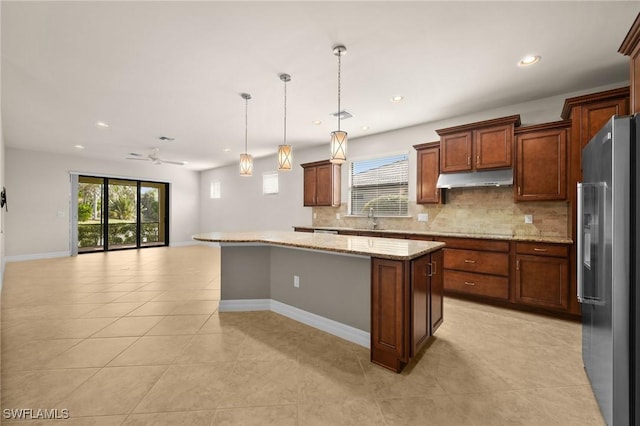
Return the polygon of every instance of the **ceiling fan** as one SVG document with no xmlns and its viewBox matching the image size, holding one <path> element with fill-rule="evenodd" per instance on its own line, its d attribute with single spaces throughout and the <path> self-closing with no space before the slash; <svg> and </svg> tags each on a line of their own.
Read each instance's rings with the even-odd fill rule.
<svg viewBox="0 0 640 426">
<path fill-rule="evenodd" d="M 158 165 L 163 164 L 185 165 L 187 162 L 176 161 L 172 161 L 160 158 L 159 148 L 153 148 L 150 153 L 146 155 L 132 152 L 128 154 L 127 160 L 135 160 L 150 161 L 154 164 Z"/>
</svg>

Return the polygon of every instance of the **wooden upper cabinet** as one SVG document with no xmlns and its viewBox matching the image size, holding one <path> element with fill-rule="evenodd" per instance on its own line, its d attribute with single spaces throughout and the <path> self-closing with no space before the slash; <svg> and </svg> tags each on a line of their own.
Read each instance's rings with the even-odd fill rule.
<svg viewBox="0 0 640 426">
<path fill-rule="evenodd" d="M 633 114 L 640 113 L 640 12 L 637 16 L 628 33 L 617 52 L 630 57 L 630 113 Z"/>
<path fill-rule="evenodd" d="M 432 142 L 414 146 L 417 152 L 417 173 L 416 202 L 419 204 L 440 203 L 441 199 L 441 190 L 436 187 L 440 171 L 440 142 Z"/>
<path fill-rule="evenodd" d="M 512 167 L 512 151 L 514 130 L 514 126 L 512 125 L 497 126 L 475 130 L 473 134 L 474 147 L 476 160 L 475 165 L 476 170 L 504 168 Z"/>
<path fill-rule="evenodd" d="M 304 202 L 304 206 L 339 206 L 341 201 L 340 183 L 341 169 L 340 164 L 334 164 L 326 160 L 317 162 L 302 164 L 304 171 L 304 194 L 303 198 Z"/>
<path fill-rule="evenodd" d="M 562 120 L 572 120 L 572 140 L 579 141 L 579 145 L 580 151 L 589 142 L 613 115 L 627 115 L 629 112 L 629 87 L 623 87 L 617 89 L 566 99 L 562 113 Z"/>
<path fill-rule="evenodd" d="M 449 128 L 436 130 L 440 137 L 440 169 L 442 173 L 509 168 L 513 166 L 513 157 L 512 153 L 514 128 L 520 125 L 520 115 L 506 117 L 463 125 Z"/>
<path fill-rule="evenodd" d="M 567 164 L 568 130 L 572 123 L 568 120 L 520 128 L 516 130 L 516 147 L 515 200 L 520 201 L 540 201 L 563 200 L 567 199 Z"/>
<path fill-rule="evenodd" d="M 472 170 L 471 155 L 472 157 L 472 131 L 464 132 L 441 136 L 441 166 L 440 170 L 443 172 L 451 172 L 468 171 Z"/>
</svg>

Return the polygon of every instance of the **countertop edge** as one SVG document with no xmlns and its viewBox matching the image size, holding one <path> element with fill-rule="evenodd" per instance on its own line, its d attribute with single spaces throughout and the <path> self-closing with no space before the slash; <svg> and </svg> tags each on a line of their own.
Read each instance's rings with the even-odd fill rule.
<svg viewBox="0 0 640 426">
<path fill-rule="evenodd" d="M 307 229 L 313 230 L 344 231 L 372 232 L 386 234 L 394 234 L 411 235 L 432 237 L 482 239 L 520 242 L 524 242 L 558 244 L 573 244 L 574 242 L 571 238 L 567 237 L 540 236 L 512 235 L 480 234 L 474 234 L 452 233 L 432 231 L 405 230 L 383 229 L 371 229 L 344 227 L 303 226 L 292 226 L 292 228 Z"/>
<path fill-rule="evenodd" d="M 436 251 L 445 247 L 446 244 L 441 242 L 430 242 L 424 241 L 424 243 L 429 243 L 430 247 L 418 251 L 409 255 L 396 255 L 384 253 L 373 253 L 356 249 L 345 249 L 285 241 L 275 241 L 268 238 L 231 238 L 219 237 L 221 238 L 208 237 L 204 234 L 197 234 L 192 236 L 193 240 L 204 242 L 222 243 L 261 244 L 321 251 L 365 256 L 373 258 L 396 260 L 411 260 Z M 336 237 L 351 238 L 376 239 L 385 239 L 380 237 L 376 237 L 336 235 Z"/>
</svg>

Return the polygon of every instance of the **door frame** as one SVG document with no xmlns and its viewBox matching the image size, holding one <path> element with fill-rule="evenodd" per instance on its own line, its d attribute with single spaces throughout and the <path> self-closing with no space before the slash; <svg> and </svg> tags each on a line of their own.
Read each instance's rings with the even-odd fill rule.
<svg viewBox="0 0 640 426">
<path fill-rule="evenodd" d="M 105 243 L 102 250 L 91 251 L 86 253 L 96 253 L 110 251 L 127 250 L 158 247 L 169 246 L 170 242 L 170 199 L 171 183 L 154 179 L 142 179 L 138 177 L 129 177 L 123 176 L 92 173 L 78 172 L 70 172 L 70 186 L 71 194 L 69 206 L 70 210 L 70 225 L 69 236 L 70 252 L 71 256 L 75 256 L 79 255 L 78 244 L 78 197 L 79 181 L 80 177 L 87 177 L 104 179 L 105 189 L 103 196 L 108 197 L 108 184 L 109 180 L 118 180 L 135 181 L 137 189 L 137 200 L 136 204 L 137 218 L 137 228 L 136 243 L 135 247 L 130 247 L 113 249 L 109 249 L 108 236 L 106 229 L 109 220 L 105 220 Z M 140 235 L 141 228 L 140 205 L 140 193 L 141 185 L 145 183 L 165 184 L 165 195 L 166 201 L 164 207 L 164 234 L 165 236 L 163 244 L 153 245 L 142 245 Z"/>
</svg>

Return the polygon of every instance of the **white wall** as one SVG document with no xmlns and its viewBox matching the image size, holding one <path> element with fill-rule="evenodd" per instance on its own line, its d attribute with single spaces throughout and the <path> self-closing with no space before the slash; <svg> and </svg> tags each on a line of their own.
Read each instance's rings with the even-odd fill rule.
<svg viewBox="0 0 640 426">
<path fill-rule="evenodd" d="M 201 212 L 200 228 L 204 232 L 217 231 L 264 230 L 290 230 L 293 225 L 312 225 L 312 207 L 303 207 L 303 173 L 300 163 L 323 160 L 329 158 L 329 134 L 325 144 L 298 151 L 293 140 L 293 171 L 280 173 L 280 193 L 276 196 L 262 196 L 262 172 L 276 170 L 276 155 L 254 160 L 254 175 L 250 177 L 240 177 L 237 164 L 201 172 L 200 182 Z M 523 126 L 561 120 L 560 115 L 566 98 L 626 86 L 627 82 L 620 83 L 503 107 L 373 135 L 349 140 L 348 145 L 348 159 L 354 160 L 401 152 L 409 152 L 409 176 L 416 176 L 416 157 L 412 145 L 439 140 L 436 129 L 511 115 L 520 114 Z M 222 198 L 218 200 L 209 200 L 209 182 L 220 179 L 222 187 Z M 346 162 L 342 168 L 342 203 L 348 202 L 348 167 Z M 416 183 L 414 178 L 409 179 L 409 199 L 415 199 Z M 342 127 L 349 132 L 348 121 L 344 121 Z"/>
<path fill-rule="evenodd" d="M 9 205 L 9 212 L 5 214 L 6 260 L 14 260 L 22 258 L 64 255 L 69 253 L 70 215 L 70 172 L 78 172 L 89 175 L 94 174 L 169 182 L 170 186 L 170 245 L 190 243 L 192 235 L 198 232 L 199 216 L 199 173 L 171 165 L 157 165 L 141 162 L 110 162 L 79 157 L 70 155 L 66 156 L 18 149 L 6 147 L 6 183 Z"/>
</svg>

